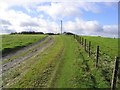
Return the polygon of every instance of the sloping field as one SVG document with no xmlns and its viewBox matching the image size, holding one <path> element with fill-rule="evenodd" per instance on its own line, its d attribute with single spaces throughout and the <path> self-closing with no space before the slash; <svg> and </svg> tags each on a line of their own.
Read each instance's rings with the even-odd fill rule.
<svg viewBox="0 0 120 90">
<path fill-rule="evenodd" d="M 3 55 L 17 50 L 24 47 L 36 42 L 37 42 L 41 39 L 45 37 L 45 35 L 2 35 L 2 42 L 0 43 L 2 46 L 2 53 Z"/>
<path fill-rule="evenodd" d="M 112 82 L 108 80 L 105 78 L 105 74 L 107 73 L 102 73 L 102 69 L 98 70 L 98 68 L 95 68 L 95 63 L 94 59 L 88 56 L 88 54 L 80 44 L 73 36 L 65 35 L 56 35 L 52 36 L 49 36 L 39 43 L 38 43 L 34 46 L 28 49 L 28 52 L 26 49 L 26 52 L 18 53 L 18 55 L 14 55 L 17 57 L 10 57 L 2 61 L 7 61 L 3 63 L 3 69 L 5 70 L 3 73 L 3 87 L 12 88 L 110 88 L 110 83 Z M 111 75 L 107 75 L 110 76 L 107 78 L 111 80 Z M 8 67 L 11 65 L 13 65 L 12 67 Z M 11 62 L 10 64 L 8 63 Z"/>
<path fill-rule="evenodd" d="M 99 45 L 100 46 L 100 50 L 108 55 L 112 58 L 115 58 L 113 57 L 118 56 L 118 39 L 116 38 L 108 38 L 102 37 L 88 36 L 84 36 L 82 37 L 88 41 L 91 41 L 92 46 L 95 50 L 96 48 L 96 46 Z"/>
<path fill-rule="evenodd" d="M 81 43 L 82 42 L 82 38 L 84 43 L 85 43 L 85 38 L 86 40 L 86 47 L 89 47 L 89 42 L 91 42 L 90 49 L 91 56 L 90 56 L 96 63 L 97 46 L 99 46 L 99 50 L 98 61 L 98 66 L 99 68 L 98 71 L 99 69 L 105 78 L 107 82 L 108 81 L 111 85 L 111 81 L 112 77 L 111 79 L 113 72 L 113 68 L 115 64 L 115 57 L 119 57 L 119 51 L 118 53 L 119 47 L 118 48 L 119 43 L 118 43 L 120 39 L 116 38 L 108 38 L 97 36 L 99 37 L 93 36 L 81 36 L 80 35 L 79 40 L 78 42 Z M 118 74 L 117 87 L 119 87 L 120 89 L 120 72 L 119 74 L 120 70 L 120 65 L 118 71 L 117 69 Z M 84 49 L 84 44 L 82 45 L 83 47 Z M 81 38 L 81 42 L 80 42 L 80 38 Z M 88 49 L 87 52 L 88 54 Z"/>
</svg>

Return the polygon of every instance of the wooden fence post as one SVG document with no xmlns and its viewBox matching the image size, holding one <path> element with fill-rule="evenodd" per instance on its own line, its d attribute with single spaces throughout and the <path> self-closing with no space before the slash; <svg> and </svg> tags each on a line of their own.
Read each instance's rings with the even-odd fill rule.
<svg viewBox="0 0 120 90">
<path fill-rule="evenodd" d="M 82 44 L 82 36 L 81 38 L 81 46 Z"/>
<path fill-rule="evenodd" d="M 77 40 L 79 43 L 79 36 L 77 34 Z"/>
<path fill-rule="evenodd" d="M 82 38 L 82 45 L 84 45 L 84 38 Z"/>
<path fill-rule="evenodd" d="M 90 58 L 91 52 L 91 41 L 89 41 L 88 50 L 89 56 Z"/>
<path fill-rule="evenodd" d="M 83 36 L 82 38 L 81 45 L 83 45 Z"/>
<path fill-rule="evenodd" d="M 98 67 L 98 63 L 99 55 L 99 46 L 97 46 L 96 53 L 96 67 Z"/>
<path fill-rule="evenodd" d="M 83 43 L 83 38 L 81 38 L 81 46 Z"/>
<path fill-rule="evenodd" d="M 74 40 L 75 38 L 75 33 L 74 35 Z"/>
<path fill-rule="evenodd" d="M 113 70 L 112 80 L 111 85 L 111 90 L 115 90 L 116 86 L 117 79 L 119 66 L 119 57 L 115 57 L 115 64 Z"/>
<path fill-rule="evenodd" d="M 80 45 L 81 43 L 81 36 L 80 38 Z"/>
<path fill-rule="evenodd" d="M 77 34 L 77 40 L 79 43 L 79 36 Z"/>
<path fill-rule="evenodd" d="M 86 38 L 84 41 L 84 48 L 86 52 Z"/>
</svg>

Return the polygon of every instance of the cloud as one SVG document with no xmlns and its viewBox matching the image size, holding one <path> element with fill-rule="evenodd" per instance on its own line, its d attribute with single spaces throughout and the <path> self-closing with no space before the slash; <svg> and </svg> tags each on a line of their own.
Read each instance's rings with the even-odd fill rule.
<svg viewBox="0 0 120 90">
<path fill-rule="evenodd" d="M 118 37 L 118 26 L 116 25 L 102 25 L 97 21 L 95 20 L 91 21 L 87 21 L 77 18 L 76 18 L 74 22 L 70 21 L 66 22 L 64 26 L 64 29 L 67 33 L 68 30 L 68 32 L 72 32 L 80 35 L 93 35 L 98 36 L 113 37 Z"/>
<path fill-rule="evenodd" d="M 103 27 L 103 31 L 99 33 L 96 33 L 96 35 L 107 37 L 116 37 L 117 39 L 118 35 L 118 25 L 104 25 Z"/>
<path fill-rule="evenodd" d="M 7 20 L 0 19 L 0 25 L 11 25 L 11 23 Z"/>
<path fill-rule="evenodd" d="M 36 4 L 44 2 L 117 2 L 120 0 L 4 0 L 5 3 L 9 3 L 10 7 L 12 5 L 18 5 L 16 6 L 21 5 L 25 5 L 23 6 L 27 5 L 31 5 L 30 4 L 32 5 L 33 3 Z M 1 2 L 2 2 L 2 1 L 1 0 Z"/>
<path fill-rule="evenodd" d="M 18 32 L 22 31 L 22 27 L 20 27 L 20 23 L 22 22 L 29 21 L 30 18 L 32 18 L 28 15 L 22 12 L 11 10 L 7 11 L 4 11 L 3 14 L 0 15 L 0 19 L 5 20 L 6 20 L 11 23 L 11 25 L 7 26 L 13 30 L 18 31 L 20 31 Z M 3 27 L 2 30 L 6 31 L 5 30 L 7 31 L 7 29 Z M 3 22 L 3 21 L 2 20 L 2 22 Z"/>
<path fill-rule="evenodd" d="M 75 7 L 71 5 L 70 4 L 69 9 L 67 5 L 64 5 L 67 3 L 51 3 L 51 5 L 43 6 L 39 6 L 37 9 L 37 11 L 42 11 L 50 16 L 54 19 L 59 18 L 57 17 L 62 17 L 66 16 L 71 15 L 74 13 L 76 13 L 78 9 Z"/>
<path fill-rule="evenodd" d="M 13 25 L 7 20 L 0 19 L 0 35 L 1 33 L 4 34 L 8 34 L 15 31 L 14 29 L 13 31 L 11 26 Z"/>
<path fill-rule="evenodd" d="M 15 31 L 10 25 L 0 25 L 0 34 L 8 34 L 12 32 L 16 32 Z"/>
<path fill-rule="evenodd" d="M 44 19 L 40 17 L 31 17 L 31 16 L 27 14 L 22 12 L 23 11 L 10 10 L 7 9 L 3 10 L 1 15 L 0 16 L 0 22 L 1 24 L 0 29 L 1 29 L 0 33 L 6 33 L 15 32 L 28 31 L 32 31 L 30 30 L 35 31 L 50 32 L 58 32 L 54 30 L 56 30 L 56 27 L 58 27 L 56 22 L 51 21 L 46 19 Z"/>
<path fill-rule="evenodd" d="M 103 28 L 104 32 L 108 34 L 108 33 L 111 34 L 118 34 L 118 25 L 104 25 Z"/>
<path fill-rule="evenodd" d="M 91 21 L 87 21 L 77 18 L 76 18 L 74 22 L 70 21 L 69 21 L 65 24 L 64 28 L 66 31 L 69 30 L 72 32 L 76 33 L 76 34 L 78 33 L 81 34 L 79 33 L 84 34 L 82 33 L 89 35 L 94 32 L 101 32 L 102 30 L 102 25 L 101 25 L 96 21 L 95 20 Z"/>
<path fill-rule="evenodd" d="M 22 27 L 28 27 L 29 26 L 33 27 L 37 27 L 40 26 L 36 23 L 32 22 L 23 22 L 19 25 Z"/>
<path fill-rule="evenodd" d="M 0 34 L 8 34 L 12 32 L 15 32 L 15 30 L 7 29 L 3 30 L 2 30 Z"/>
<path fill-rule="evenodd" d="M 91 2 L 87 3 L 83 2 L 76 2 L 78 3 L 74 2 L 76 3 L 71 2 L 67 3 L 69 2 L 60 2 L 54 3 L 56 2 L 51 2 L 51 4 L 38 6 L 36 7 L 38 12 L 41 11 L 47 14 L 53 18 L 54 19 L 56 19 L 71 16 L 75 16 L 73 17 L 80 16 L 83 12 L 83 10 L 89 12 L 97 13 L 101 10 L 99 8 L 95 3 Z"/>
</svg>

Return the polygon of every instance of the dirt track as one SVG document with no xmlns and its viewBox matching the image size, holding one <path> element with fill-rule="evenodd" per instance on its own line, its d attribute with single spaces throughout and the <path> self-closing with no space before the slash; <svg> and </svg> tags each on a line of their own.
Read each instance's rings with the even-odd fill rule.
<svg viewBox="0 0 120 90">
<path fill-rule="evenodd" d="M 36 43 L 30 45 L 24 48 L 21 48 L 23 49 L 16 51 L 18 52 L 12 53 L 2 58 L 3 62 L 6 60 L 10 60 L 8 61 L 2 65 L 2 74 L 10 70 L 11 69 L 15 68 L 17 66 L 22 63 L 26 60 L 30 59 L 32 57 L 37 55 L 37 54 L 42 52 L 51 45 L 52 45 L 53 41 L 54 43 L 54 38 L 51 36 L 48 37 L 48 36 L 44 38 Z"/>
</svg>

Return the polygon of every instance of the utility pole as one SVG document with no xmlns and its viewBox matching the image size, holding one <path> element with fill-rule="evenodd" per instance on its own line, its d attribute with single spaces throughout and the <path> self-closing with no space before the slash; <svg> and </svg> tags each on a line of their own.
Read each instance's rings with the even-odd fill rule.
<svg viewBox="0 0 120 90">
<path fill-rule="evenodd" d="M 62 33 L 62 19 L 61 21 L 61 35 Z"/>
</svg>

